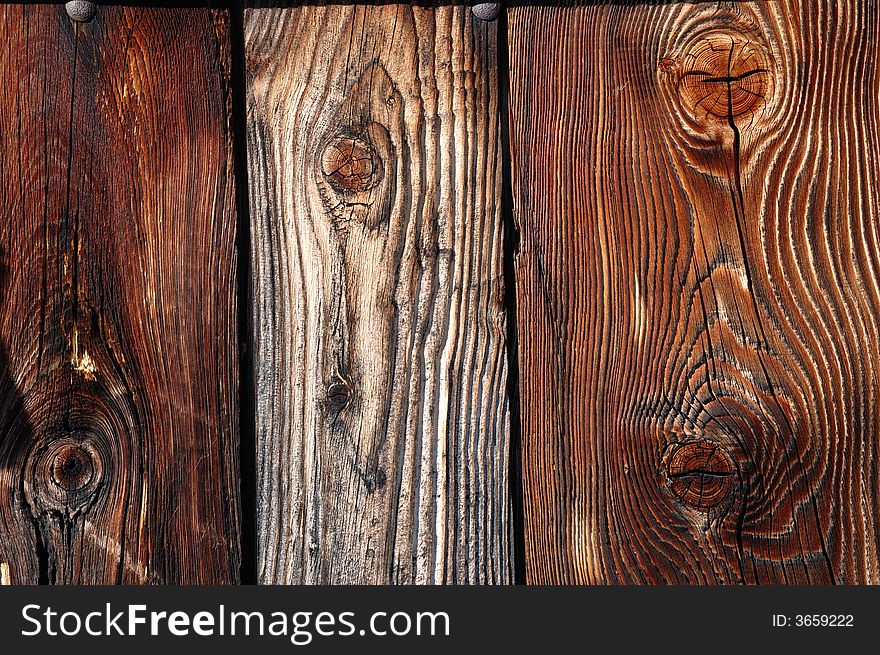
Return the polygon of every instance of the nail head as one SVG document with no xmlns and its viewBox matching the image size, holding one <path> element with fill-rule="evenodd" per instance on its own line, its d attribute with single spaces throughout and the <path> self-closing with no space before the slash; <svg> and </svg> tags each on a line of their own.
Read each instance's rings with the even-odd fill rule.
<svg viewBox="0 0 880 655">
<path fill-rule="evenodd" d="M 83 0 L 73 0 L 65 4 L 65 8 L 68 15 L 74 21 L 83 23 L 91 21 L 96 12 L 96 7 L 95 3 Z"/>
<path fill-rule="evenodd" d="M 481 20 L 486 21 L 496 20 L 500 12 L 500 3 L 480 3 L 472 6 L 472 12 L 475 17 Z"/>
</svg>

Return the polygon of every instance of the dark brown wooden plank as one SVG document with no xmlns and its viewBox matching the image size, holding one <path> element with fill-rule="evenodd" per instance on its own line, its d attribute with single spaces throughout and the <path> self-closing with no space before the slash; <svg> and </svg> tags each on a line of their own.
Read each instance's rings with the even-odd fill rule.
<svg viewBox="0 0 880 655">
<path fill-rule="evenodd" d="M 258 478 L 259 579 L 279 583 L 425 583 L 508 582 L 512 569 L 508 483 L 508 417 L 500 207 L 500 141 L 496 71 L 496 24 L 476 21 L 467 7 L 418 7 L 404 4 L 253 9 L 244 12 L 248 79 L 248 137 L 255 300 Z"/>
<path fill-rule="evenodd" d="M 72 24 L 62 5 L 4 5 L 0 9 L 0 31 L 7 41 L 0 53 L 0 195 L 0 264 L 0 560 L 10 583 L 229 583 L 239 579 L 234 207 L 229 120 L 229 39 L 226 13 L 200 9 L 100 7 L 94 22 Z"/>
<path fill-rule="evenodd" d="M 880 583 L 880 452 L 880 254 L 879 13 L 877 2 L 786 0 L 748 3 L 632 3 L 574 8 L 516 7 L 510 11 L 511 111 L 515 214 L 522 237 L 516 264 L 523 432 L 527 575 L 530 582 Z"/>
</svg>

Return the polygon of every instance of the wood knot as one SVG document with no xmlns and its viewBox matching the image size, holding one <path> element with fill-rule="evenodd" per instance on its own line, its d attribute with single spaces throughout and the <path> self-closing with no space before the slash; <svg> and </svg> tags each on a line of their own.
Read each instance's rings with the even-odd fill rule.
<svg viewBox="0 0 880 655">
<path fill-rule="evenodd" d="M 340 413 L 345 407 L 349 403 L 351 391 L 348 381 L 342 380 L 338 380 L 333 382 L 328 386 L 326 395 L 328 411 L 331 415 Z"/>
<path fill-rule="evenodd" d="M 736 465 L 726 449 L 715 443 L 705 440 L 672 444 L 667 451 L 665 459 L 665 472 L 670 490 L 683 503 L 701 511 L 706 511 L 720 505 L 733 489 L 736 471 Z"/>
<path fill-rule="evenodd" d="M 74 491 L 86 487 L 92 479 L 94 472 L 91 453 L 79 445 L 65 445 L 56 453 L 53 464 L 53 479 L 56 484 L 68 491 Z"/>
<path fill-rule="evenodd" d="M 72 515 L 84 510 L 94 502 L 103 483 L 104 473 L 104 458 L 101 454 L 93 436 L 88 435 L 81 436 L 67 436 L 57 439 L 41 449 L 36 454 L 31 472 L 29 501 L 37 511 L 49 511 Z"/>
<path fill-rule="evenodd" d="M 736 119 L 753 114 L 765 104 L 772 90 L 772 80 L 769 57 L 764 47 L 757 41 L 746 36 L 716 31 L 703 34 L 687 47 L 683 56 L 676 58 L 663 57 L 659 63 L 661 73 L 675 75 L 675 84 L 682 107 L 696 119 L 726 123 L 734 128 Z"/>
<path fill-rule="evenodd" d="M 382 489 L 387 484 L 387 475 L 383 468 L 377 468 L 370 473 L 363 475 L 363 480 L 368 494 L 372 494 L 378 490 Z"/>
<path fill-rule="evenodd" d="M 322 173 L 336 191 L 341 193 L 366 191 L 374 187 L 381 181 L 383 172 L 381 159 L 375 149 L 364 137 L 341 135 L 332 139 L 326 146 L 323 152 L 321 161 Z"/>
</svg>

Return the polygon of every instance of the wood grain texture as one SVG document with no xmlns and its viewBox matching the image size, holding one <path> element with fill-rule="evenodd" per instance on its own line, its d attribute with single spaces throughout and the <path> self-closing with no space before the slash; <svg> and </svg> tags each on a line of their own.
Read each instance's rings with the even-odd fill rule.
<svg viewBox="0 0 880 655">
<path fill-rule="evenodd" d="M 468 7 L 425 8 L 406 5 L 316 6 L 245 10 L 245 33 L 248 81 L 248 149 L 255 315 L 255 381 L 257 393 L 259 580 L 280 583 L 444 583 L 507 582 L 511 576 L 510 499 L 508 492 L 508 418 L 502 266 L 498 100 L 496 93 L 496 24 L 473 20 Z"/>
<path fill-rule="evenodd" d="M 13 583 L 228 583 L 238 580 L 237 350 L 235 316 L 235 220 L 229 121 L 229 40 L 226 14 L 202 9 L 146 9 L 99 7 L 95 21 L 74 25 L 59 5 L 4 5 L 0 10 L 0 31 L 7 40 L 0 52 L 0 195 L 0 264 L 0 560 L 5 578 Z"/>
<path fill-rule="evenodd" d="M 554 583 L 880 583 L 880 388 L 877 376 L 880 365 L 880 61 L 880 17 L 877 2 L 781 0 L 773 2 L 588 6 L 575 8 L 517 7 L 510 10 L 511 122 L 515 214 L 521 239 L 516 265 L 528 581 Z"/>
</svg>

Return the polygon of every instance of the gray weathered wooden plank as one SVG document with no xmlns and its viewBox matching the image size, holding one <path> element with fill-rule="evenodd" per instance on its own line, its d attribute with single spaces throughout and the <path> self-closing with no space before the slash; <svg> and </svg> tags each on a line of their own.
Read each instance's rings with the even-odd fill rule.
<svg viewBox="0 0 880 655">
<path fill-rule="evenodd" d="M 511 575 L 510 501 L 508 491 L 508 422 L 500 206 L 500 149 L 496 71 L 496 25 L 474 19 L 468 7 L 313 6 L 245 10 L 249 182 L 251 202 L 257 424 L 259 580 L 266 583 L 396 583 L 509 582 Z"/>
</svg>

